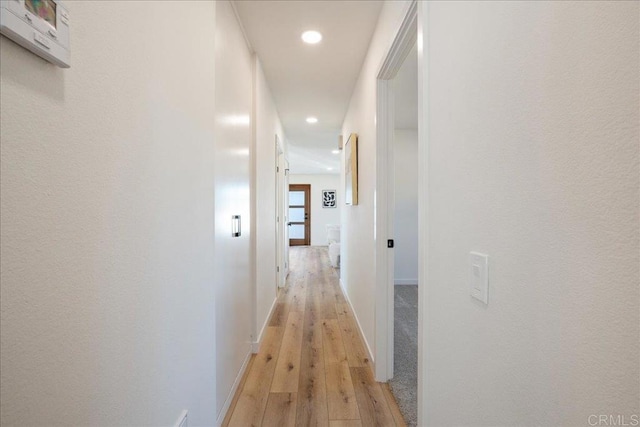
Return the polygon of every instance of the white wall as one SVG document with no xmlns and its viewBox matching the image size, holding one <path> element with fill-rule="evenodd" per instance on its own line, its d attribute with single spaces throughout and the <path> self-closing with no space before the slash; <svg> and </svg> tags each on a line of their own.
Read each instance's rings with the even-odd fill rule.
<svg viewBox="0 0 640 427">
<path fill-rule="evenodd" d="M 340 213 L 344 202 L 343 195 L 343 188 L 341 185 L 340 175 L 334 174 L 291 174 L 289 184 L 311 184 L 311 246 L 328 246 L 326 225 L 340 225 Z M 337 208 L 322 208 L 322 190 L 337 190 Z"/>
<path fill-rule="evenodd" d="M 213 167 L 214 145 L 214 56 L 202 52 L 214 52 L 215 4 L 210 2 L 156 2 L 151 9 L 146 2 L 66 2 L 71 14 L 72 68 L 63 71 L 0 36 L 1 262 L 1 425 L 8 426 L 76 425 L 173 425 L 182 409 L 189 409 L 190 425 L 211 425 L 215 422 L 214 227 Z"/>
<path fill-rule="evenodd" d="M 358 148 L 358 180 L 359 204 L 355 206 L 343 206 L 341 217 L 342 232 L 341 257 L 341 282 L 352 304 L 370 350 L 375 348 L 374 332 L 375 296 L 375 260 L 374 215 L 376 175 L 376 129 L 375 125 L 376 107 L 376 77 L 382 62 L 401 22 L 409 1 L 387 1 L 384 5 L 364 63 L 353 93 L 341 134 L 357 133 L 359 137 Z M 340 174 L 343 182 L 344 174 Z M 340 187 L 344 189 L 344 181 Z M 344 155 L 342 159 L 344 165 Z"/>
<path fill-rule="evenodd" d="M 403 129 L 396 129 L 394 133 L 393 148 L 393 159 L 395 167 L 394 180 L 395 187 L 394 196 L 394 228 L 393 237 L 395 241 L 394 256 L 394 280 L 397 285 L 413 285 L 418 284 L 418 150 L 418 135 L 417 130 Z"/>
<path fill-rule="evenodd" d="M 284 149 L 286 149 L 285 138 L 276 108 L 259 59 L 254 54 L 254 80 L 255 100 L 254 109 L 255 124 L 254 153 L 253 159 L 255 171 L 254 192 L 255 226 L 256 300 L 256 322 L 253 334 L 253 341 L 258 344 L 268 320 L 270 312 L 276 299 L 277 274 L 276 243 L 276 134 Z M 258 350 L 256 344 L 254 351 Z"/>
<path fill-rule="evenodd" d="M 627 426 L 631 415 L 640 413 L 639 200 L 639 2 L 435 2 L 429 4 L 428 52 L 429 56 L 429 161 L 428 165 L 429 235 L 424 331 L 427 396 L 427 425 L 591 425 L 590 415 L 626 416 Z M 490 284 L 488 306 L 470 298 L 468 287 L 468 252 L 473 250 L 490 254 Z"/>
<path fill-rule="evenodd" d="M 586 425 L 591 414 L 635 415 L 640 411 L 639 356 L 639 215 L 638 116 L 639 10 L 636 2 L 439 2 L 420 5 L 429 8 L 426 46 L 429 57 L 428 181 L 429 230 L 424 295 L 422 335 L 426 390 L 425 425 Z M 375 177 L 375 78 L 403 11 L 402 4 L 386 1 L 347 114 L 342 133 L 358 132 L 361 205 L 343 208 L 343 282 L 370 345 L 374 337 L 373 270 L 369 268 L 374 258 L 373 222 Z M 489 306 L 485 306 L 468 296 L 468 252 L 474 250 L 490 254 Z"/>
<path fill-rule="evenodd" d="M 251 234 L 251 204 L 250 191 L 252 171 L 251 158 L 253 135 L 250 119 L 253 111 L 253 59 L 230 2 L 219 1 L 216 7 L 216 37 L 215 56 L 216 64 L 225 64 L 216 67 L 216 96 L 215 100 L 216 146 L 215 207 L 216 229 L 215 237 L 216 249 L 216 345 L 218 350 L 216 370 L 217 376 L 217 414 L 222 418 L 240 378 L 243 364 L 251 352 L 252 335 L 255 325 L 253 317 L 255 288 L 253 284 L 253 242 Z M 242 233 L 241 237 L 232 237 L 232 215 L 241 215 Z"/>
</svg>

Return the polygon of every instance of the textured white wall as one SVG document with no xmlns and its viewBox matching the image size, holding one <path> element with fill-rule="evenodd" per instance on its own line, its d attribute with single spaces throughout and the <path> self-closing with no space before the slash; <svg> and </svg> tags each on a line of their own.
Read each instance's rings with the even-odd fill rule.
<svg viewBox="0 0 640 427">
<path fill-rule="evenodd" d="M 251 352 L 252 334 L 255 326 L 253 301 L 255 288 L 252 282 L 254 265 L 252 253 L 250 185 L 252 173 L 251 154 L 253 136 L 250 120 L 253 109 L 252 97 L 253 59 L 230 2 L 220 0 L 216 5 L 216 29 L 215 52 L 216 69 L 215 120 L 216 125 L 215 158 L 215 217 L 216 221 L 215 240 L 216 299 L 217 397 L 217 414 L 221 419 L 232 397 L 234 384 L 239 382 L 242 366 Z M 241 237 L 232 237 L 232 215 L 241 215 L 242 233 Z"/>
<path fill-rule="evenodd" d="M 376 107 L 376 77 L 382 62 L 400 24 L 408 4 L 408 1 L 387 1 L 383 6 L 367 55 L 354 90 L 342 129 L 342 135 L 359 134 L 358 157 L 358 170 L 359 204 L 355 206 L 345 206 L 342 210 L 341 281 L 352 304 L 370 349 L 375 349 L 374 330 L 375 296 L 375 269 L 371 267 L 375 264 L 374 213 L 376 174 L 376 129 L 375 125 Z M 343 181 L 345 174 L 340 174 Z M 343 182 L 340 188 L 344 188 Z"/>
<path fill-rule="evenodd" d="M 255 278 L 256 288 L 256 322 L 253 341 L 258 342 L 267 323 L 270 311 L 276 299 L 276 268 L 277 264 L 276 255 L 276 162 L 275 135 L 284 144 L 285 138 L 270 90 L 264 75 L 260 61 L 254 55 L 255 103 L 255 123 L 254 156 L 255 180 L 254 184 L 255 206 L 256 274 Z"/>
<path fill-rule="evenodd" d="M 215 420 L 215 356 L 213 240 L 214 58 L 202 52 L 214 52 L 214 2 L 155 2 L 151 8 L 147 2 L 66 2 L 71 14 L 72 69 L 58 69 L 5 38 L 0 36 L 1 240 L 1 422 L 2 426 L 102 425 L 173 425 L 182 409 L 189 409 L 190 425 L 212 425 Z"/>
<path fill-rule="evenodd" d="M 311 246 L 328 246 L 326 225 L 340 225 L 340 213 L 344 203 L 343 198 L 343 189 L 340 185 L 340 175 L 334 174 L 290 174 L 289 184 L 311 184 Z M 337 191 L 337 208 L 322 208 L 322 190 L 330 190 L 332 189 Z"/>
<path fill-rule="evenodd" d="M 590 414 L 627 416 L 640 413 L 639 200 L 639 2 L 434 2 L 429 5 L 428 51 L 429 55 L 429 234 L 427 300 L 423 340 L 426 344 L 427 424 L 431 425 L 541 425 L 588 426 Z M 470 298 L 468 288 L 468 252 L 473 250 L 490 254 L 488 307 Z"/>
<path fill-rule="evenodd" d="M 393 237 L 395 241 L 394 258 L 394 278 L 396 284 L 418 284 L 418 151 L 418 135 L 417 130 L 401 130 L 395 129 L 393 142 L 394 178 L 395 189 L 394 194 L 394 224 Z"/>
</svg>

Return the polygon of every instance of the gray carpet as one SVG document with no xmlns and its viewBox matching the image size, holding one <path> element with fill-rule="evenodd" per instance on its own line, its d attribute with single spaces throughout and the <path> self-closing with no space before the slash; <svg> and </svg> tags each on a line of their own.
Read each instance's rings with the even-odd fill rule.
<svg viewBox="0 0 640 427">
<path fill-rule="evenodd" d="M 418 287 L 414 285 L 395 286 L 394 310 L 394 378 L 388 382 L 408 426 L 417 426 L 417 341 L 418 319 Z"/>
</svg>

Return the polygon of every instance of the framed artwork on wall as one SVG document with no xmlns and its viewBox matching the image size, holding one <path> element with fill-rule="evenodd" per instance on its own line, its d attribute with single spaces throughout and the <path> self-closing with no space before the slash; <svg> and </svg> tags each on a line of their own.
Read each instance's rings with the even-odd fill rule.
<svg viewBox="0 0 640 427">
<path fill-rule="evenodd" d="M 336 190 L 322 190 L 322 207 L 325 208 L 337 208 Z"/>
<path fill-rule="evenodd" d="M 357 134 L 352 133 L 344 145 L 345 155 L 345 203 L 348 205 L 358 205 L 358 166 L 357 149 L 358 139 Z"/>
</svg>

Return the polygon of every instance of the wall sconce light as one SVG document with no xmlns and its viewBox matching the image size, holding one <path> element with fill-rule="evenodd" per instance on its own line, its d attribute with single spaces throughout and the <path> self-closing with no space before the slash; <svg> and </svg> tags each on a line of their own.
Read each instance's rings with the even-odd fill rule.
<svg viewBox="0 0 640 427">
<path fill-rule="evenodd" d="M 232 215 L 232 237 L 240 237 L 241 235 L 241 216 L 239 215 Z"/>
</svg>

